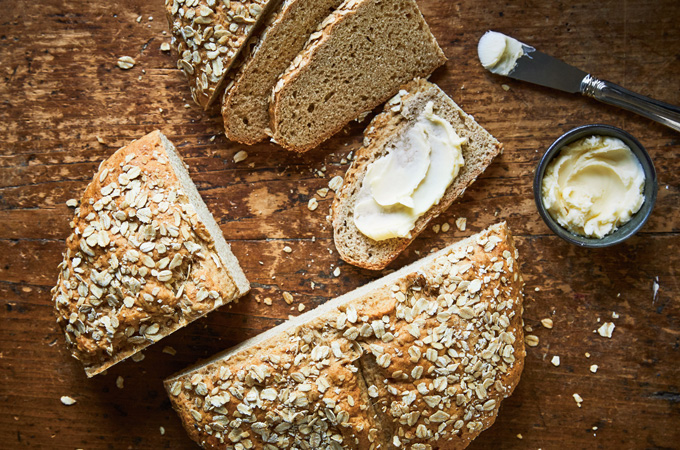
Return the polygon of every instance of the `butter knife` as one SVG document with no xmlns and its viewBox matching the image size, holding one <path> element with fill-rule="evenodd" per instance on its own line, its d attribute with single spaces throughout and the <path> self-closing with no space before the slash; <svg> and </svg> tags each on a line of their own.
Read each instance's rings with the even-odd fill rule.
<svg viewBox="0 0 680 450">
<path fill-rule="evenodd" d="M 481 38 L 478 50 L 481 61 L 487 70 L 515 79 L 571 93 L 579 93 L 611 105 L 639 114 L 669 127 L 680 132 L 680 108 L 633 92 L 611 82 L 599 79 L 558 59 L 538 51 L 533 47 L 497 32 L 489 32 Z M 502 41 L 498 35 L 504 36 L 506 40 L 506 47 L 502 53 L 497 49 L 493 50 L 490 62 L 487 54 L 487 63 L 496 61 L 496 65 L 485 64 L 482 47 L 485 42 L 497 44 Z M 493 69 L 502 66 L 506 69 L 498 71 Z M 519 52 L 518 44 L 522 46 Z M 514 57 L 514 66 L 511 64 Z M 514 51 L 510 51 L 514 45 Z"/>
</svg>

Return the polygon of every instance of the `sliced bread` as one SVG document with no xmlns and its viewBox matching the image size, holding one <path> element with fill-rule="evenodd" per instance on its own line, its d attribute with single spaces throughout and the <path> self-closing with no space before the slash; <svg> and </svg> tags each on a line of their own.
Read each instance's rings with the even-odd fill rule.
<svg viewBox="0 0 680 450">
<path fill-rule="evenodd" d="M 164 383 L 172 403 L 191 438 L 204 448 L 223 448 L 240 444 L 244 448 L 327 448 L 331 449 L 428 448 L 462 449 L 494 422 L 502 400 L 511 395 L 520 379 L 525 355 L 522 325 L 522 279 L 519 273 L 518 254 L 506 224 L 501 223 L 293 319 L 166 379 Z"/>
<path fill-rule="evenodd" d="M 280 0 L 165 0 L 166 15 L 173 37 L 173 43 L 178 53 L 177 67 L 185 74 L 189 81 L 192 97 L 196 103 L 207 110 L 223 92 L 225 76 L 232 66 L 237 56 L 257 26 L 267 15 L 270 10 Z"/>
<path fill-rule="evenodd" d="M 270 107 L 271 132 L 274 141 L 287 149 L 302 152 L 312 149 L 343 128 L 347 123 L 384 102 L 396 93 L 401 85 L 417 77 L 425 77 L 447 60 L 432 34 L 414 0 L 347 0 L 321 23 L 319 31 L 312 34 L 305 48 L 280 77 L 274 89 Z"/>
<path fill-rule="evenodd" d="M 385 106 L 385 111 L 375 117 L 365 132 L 364 147 L 357 151 L 354 160 L 345 177 L 343 185 L 336 195 L 333 206 L 333 219 L 334 241 L 341 258 L 351 264 L 364 268 L 376 270 L 384 268 L 400 254 L 427 225 L 431 220 L 447 209 L 486 168 L 502 149 L 502 145 L 463 110 L 437 86 L 421 78 L 408 84 Z M 415 122 L 430 101 L 433 105 L 434 113 L 448 121 L 459 136 L 467 140 L 462 146 L 464 165 L 456 177 L 446 190 L 441 200 L 417 220 L 410 237 L 394 238 L 378 241 L 371 239 L 360 232 L 354 221 L 354 210 L 358 195 L 369 165 L 388 152 L 389 147 L 401 137 Z"/>
<path fill-rule="evenodd" d="M 258 43 L 246 58 L 231 81 L 227 85 L 222 103 L 222 114 L 224 119 L 225 135 L 231 140 L 250 145 L 254 144 L 268 137 L 265 130 L 269 128 L 269 105 L 270 95 L 279 75 L 286 69 L 297 54 L 301 51 L 309 37 L 323 19 L 339 6 L 342 0 L 285 0 L 276 12 L 272 13 Z"/>
<path fill-rule="evenodd" d="M 96 375 L 222 305 L 230 302 L 245 294 L 250 286 L 229 246 L 190 178 L 181 158 L 170 141 L 158 130 L 118 150 L 101 164 L 97 173 L 83 194 L 71 225 L 73 232 L 68 239 L 63 261 L 59 266 L 58 283 L 52 291 L 59 323 L 65 331 L 66 343 L 74 357 L 82 362 L 88 377 Z"/>
</svg>

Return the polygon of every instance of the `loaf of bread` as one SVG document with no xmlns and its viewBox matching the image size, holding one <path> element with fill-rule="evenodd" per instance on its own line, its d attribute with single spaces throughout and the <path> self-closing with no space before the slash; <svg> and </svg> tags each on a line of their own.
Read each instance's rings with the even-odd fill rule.
<svg viewBox="0 0 680 450">
<path fill-rule="evenodd" d="M 278 0 L 165 0 L 166 14 L 173 38 L 172 42 L 178 53 L 177 67 L 188 77 L 193 100 L 207 110 L 223 92 L 225 76 L 230 69 L 239 53 L 255 29 Z"/>
<path fill-rule="evenodd" d="M 384 102 L 398 92 L 400 86 L 416 77 L 425 77 L 447 60 L 432 34 L 414 0 L 347 0 L 321 23 L 319 31 L 312 34 L 305 48 L 281 76 L 274 88 L 270 108 L 272 139 L 286 149 L 302 152 L 312 149 L 343 128 L 347 123 Z"/>
<path fill-rule="evenodd" d="M 518 253 L 505 223 L 500 223 L 289 321 L 165 380 L 165 385 L 173 405 L 192 439 L 205 448 L 278 448 L 430 449 L 434 448 L 461 449 L 493 423 L 502 400 L 511 395 L 520 378 L 525 355 L 522 326 L 522 278 L 519 272 Z"/>
<path fill-rule="evenodd" d="M 378 270 L 384 268 L 399 255 L 428 224 L 431 220 L 447 209 L 486 168 L 502 149 L 502 145 L 489 133 L 459 107 L 438 86 L 420 78 L 405 85 L 396 96 L 387 103 L 383 112 L 374 118 L 365 131 L 364 147 L 357 151 L 354 159 L 334 200 L 332 220 L 335 245 L 342 259 L 351 264 L 364 268 Z M 361 233 L 354 222 L 354 210 L 364 178 L 371 163 L 386 154 L 392 145 L 415 123 L 429 102 L 433 102 L 433 112 L 448 122 L 459 137 L 467 139 L 462 145 L 464 165 L 447 189 L 438 204 L 434 205 L 416 221 L 410 237 L 388 239 L 377 241 Z"/>
<path fill-rule="evenodd" d="M 268 137 L 265 130 L 269 128 L 269 105 L 270 95 L 279 75 L 286 69 L 297 54 L 301 51 L 309 37 L 323 19 L 329 15 L 341 2 L 341 0 L 285 0 L 274 14 L 273 12 L 257 43 L 227 85 L 222 103 L 222 114 L 224 119 L 225 135 L 231 140 L 250 145 L 254 144 Z M 247 47 L 244 52 L 249 52 Z"/>
<path fill-rule="evenodd" d="M 63 262 L 59 266 L 58 283 L 52 291 L 59 324 L 64 328 L 67 345 L 74 357 L 82 362 L 89 377 L 97 374 L 222 305 L 237 299 L 249 290 L 249 284 L 216 223 L 202 200 L 174 146 L 158 130 L 118 150 L 102 164 L 83 194 L 71 225 L 73 232 L 68 238 Z"/>
</svg>

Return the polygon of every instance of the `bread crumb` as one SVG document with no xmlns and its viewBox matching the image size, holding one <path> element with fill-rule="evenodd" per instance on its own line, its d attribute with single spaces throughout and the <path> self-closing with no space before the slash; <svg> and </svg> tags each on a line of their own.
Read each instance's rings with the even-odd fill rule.
<svg viewBox="0 0 680 450">
<path fill-rule="evenodd" d="M 165 433 L 165 428 L 162 426 L 160 426 L 159 429 L 161 435 L 164 435 Z"/>
<path fill-rule="evenodd" d="M 283 251 L 287 253 L 291 253 L 292 252 L 292 248 L 288 246 L 284 246 Z"/>
<path fill-rule="evenodd" d="M 445 221 L 445 223 L 441 225 L 441 231 L 444 232 L 444 233 L 449 231 L 450 230 L 450 226 L 448 222 L 447 224 Z"/>
<path fill-rule="evenodd" d="M 66 201 L 66 206 L 71 207 L 77 207 L 78 203 L 79 202 L 75 199 L 70 199 Z"/>
<path fill-rule="evenodd" d="M 166 42 L 162 42 L 164 43 L 161 43 L 160 48 L 161 51 L 167 52 L 171 50 L 170 44 Z"/>
<path fill-rule="evenodd" d="M 582 397 L 577 393 L 575 393 L 574 392 L 573 397 L 577 404 L 580 409 L 583 401 Z"/>
<path fill-rule="evenodd" d="M 653 281 L 653 297 L 652 302 L 654 302 L 656 300 L 660 286 L 658 282 L 658 277 L 654 277 L 656 278 Z"/>
<path fill-rule="evenodd" d="M 141 362 L 143 359 L 144 361 L 145 355 L 141 352 L 135 353 L 137 354 L 132 355 L 131 359 L 135 362 Z"/>
<path fill-rule="evenodd" d="M 524 330 L 527 332 L 532 332 L 533 330 L 533 329 L 530 325 L 526 324 L 524 327 Z"/>
<path fill-rule="evenodd" d="M 541 320 L 542 325 L 546 328 L 548 329 L 552 329 L 553 327 L 553 321 L 549 318 L 545 318 Z"/>
<path fill-rule="evenodd" d="M 344 181 L 342 176 L 335 176 L 329 181 L 328 186 L 329 188 L 335 192 L 342 187 Z"/>
<path fill-rule="evenodd" d="M 241 150 L 234 155 L 233 159 L 235 163 L 238 163 L 244 161 L 248 156 L 247 152 L 243 150 Z"/>
<path fill-rule="evenodd" d="M 308 201 L 308 205 L 307 206 L 310 211 L 313 211 L 317 209 L 318 207 L 318 201 L 316 200 L 317 199 L 313 197 Z"/>
<path fill-rule="evenodd" d="M 618 319 L 620 317 L 618 313 L 614 312 L 612 312 L 612 318 L 614 319 Z"/>
<path fill-rule="evenodd" d="M 270 297 L 266 297 L 263 302 L 265 303 L 265 305 L 271 306 L 272 304 L 272 299 Z"/>
<path fill-rule="evenodd" d="M 177 352 L 176 351 L 173 347 L 169 346 L 165 346 L 162 351 L 163 353 L 168 354 L 172 356 L 175 356 Z"/>
<path fill-rule="evenodd" d="M 560 357 L 556 355 L 551 359 L 551 363 L 555 366 L 558 367 L 560 364 Z"/>
<path fill-rule="evenodd" d="M 329 188 L 324 188 L 317 190 L 317 193 L 321 198 L 325 198 L 327 195 L 329 191 Z"/>
<path fill-rule="evenodd" d="M 119 389 L 123 389 L 124 387 L 124 379 L 122 376 L 118 376 L 115 383 L 117 388 Z"/>
<path fill-rule="evenodd" d="M 102 138 L 100 136 L 96 136 L 97 142 L 100 144 L 104 145 L 108 145 L 106 141 Z"/>
<path fill-rule="evenodd" d="M 517 439 L 522 440 L 523 438 L 522 434 L 518 433 L 517 435 Z"/>
<path fill-rule="evenodd" d="M 436 224 L 432 226 L 432 230 L 436 233 L 439 233 L 440 229 L 440 225 L 438 224 Z"/>
<path fill-rule="evenodd" d="M 136 22 L 139 23 L 142 21 L 142 17 L 141 15 L 136 18 Z"/>
<path fill-rule="evenodd" d="M 76 403 L 76 400 L 69 396 L 62 396 L 61 399 L 60 399 L 63 404 L 67 406 L 70 406 Z"/>
<path fill-rule="evenodd" d="M 461 231 L 465 231 L 467 219 L 464 217 L 460 217 L 456 219 L 455 223 L 457 228 Z"/>
<path fill-rule="evenodd" d="M 598 365 L 592 364 L 594 365 L 591 365 L 589 369 L 591 373 L 596 373 L 598 369 Z"/>
<path fill-rule="evenodd" d="M 336 278 L 337 277 L 341 274 L 341 271 L 339 267 L 336 267 L 333 272 L 333 274 Z"/>
<path fill-rule="evenodd" d="M 527 345 L 531 347 L 535 347 L 539 344 L 539 340 L 538 336 L 532 335 L 530 334 L 525 336 L 524 340 Z"/>
<path fill-rule="evenodd" d="M 612 322 L 605 322 L 597 331 L 600 336 L 604 337 L 611 338 L 614 330 L 615 326 Z"/>
<path fill-rule="evenodd" d="M 293 295 L 286 291 L 283 294 L 284 301 L 288 304 L 291 304 L 293 301 Z"/>
<path fill-rule="evenodd" d="M 128 56 L 122 56 L 118 58 L 117 65 L 120 69 L 126 70 L 130 69 L 134 66 L 136 62 L 135 61 L 132 57 Z"/>
<path fill-rule="evenodd" d="M 590 358 L 590 356 L 591 356 L 589 352 L 586 352 L 585 355 L 586 358 Z"/>
<path fill-rule="evenodd" d="M 298 309 L 298 311 L 302 312 L 305 308 L 305 305 L 303 304 L 299 304 Z"/>
</svg>

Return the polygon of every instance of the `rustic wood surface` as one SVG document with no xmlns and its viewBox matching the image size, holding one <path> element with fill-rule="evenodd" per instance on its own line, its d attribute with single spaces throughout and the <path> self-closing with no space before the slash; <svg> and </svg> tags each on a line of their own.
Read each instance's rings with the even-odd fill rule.
<svg viewBox="0 0 680 450">
<path fill-rule="evenodd" d="M 348 168 L 342 159 L 360 146 L 363 124 L 354 123 L 316 151 L 298 157 L 267 143 L 247 148 L 225 140 L 218 114 L 207 114 L 191 103 L 187 83 L 159 44 L 169 41 L 161 1 L 2 1 L 0 5 L 0 424 L 0 448 L 193 448 L 162 389 L 161 380 L 179 369 L 281 323 L 303 303 L 307 310 L 381 275 L 343 264 L 334 250 L 332 232 L 325 218 L 332 200 L 331 192 L 312 213 L 306 206 L 310 196 Z M 470 448 L 679 448 L 680 439 L 680 134 L 650 121 L 589 100 L 493 76 L 482 69 L 476 58 L 476 42 L 487 28 L 505 32 L 585 70 L 639 92 L 673 104 L 680 104 L 680 3 L 676 0 L 605 1 L 476 1 L 420 0 L 422 11 L 450 61 L 431 78 L 505 145 L 505 151 L 461 199 L 433 224 L 453 223 L 458 216 L 469 219 L 466 231 L 424 232 L 391 267 L 395 268 L 500 220 L 507 220 L 516 235 L 526 282 L 525 324 L 541 339 L 538 347 L 528 349 L 526 366 L 516 393 L 502 404 L 498 420 Z M 66 352 L 62 333 L 57 329 L 50 295 L 72 212 L 64 202 L 81 194 L 99 163 L 122 145 L 155 129 L 160 129 L 178 146 L 201 193 L 253 284 L 253 292 L 231 307 L 224 307 L 146 351 L 144 361 L 120 363 L 103 375 L 87 380 L 80 364 Z M 652 217 L 639 234 L 619 247 L 602 250 L 579 249 L 556 238 L 539 218 L 532 197 L 533 172 L 540 156 L 556 137 L 575 126 L 599 122 L 626 128 L 650 150 L 660 179 L 658 201 Z M 592 332 L 607 320 L 617 325 L 610 340 Z M 138 61 L 132 70 L 117 69 L 115 60 L 126 54 Z M 236 165 L 232 155 L 245 148 L 250 156 Z M 295 303 L 289 307 L 282 299 L 282 291 L 294 293 Z M 78 401 L 68 408 L 59 402 L 63 394 Z M 175 357 L 161 352 L 166 345 L 177 349 Z M 540 324 L 543 318 L 554 320 L 551 331 Z M 572 397 L 576 392 L 584 399 L 580 409 Z M 559 368 L 550 363 L 554 354 L 561 357 Z M 124 389 L 116 388 L 116 377 L 124 377 Z M 340 277 L 331 273 L 339 265 Z"/>
</svg>

